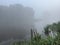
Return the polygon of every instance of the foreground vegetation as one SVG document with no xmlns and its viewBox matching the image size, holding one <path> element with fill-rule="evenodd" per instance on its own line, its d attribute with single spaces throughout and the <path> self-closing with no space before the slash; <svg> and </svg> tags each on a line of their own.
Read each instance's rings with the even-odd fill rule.
<svg viewBox="0 0 60 45">
<path fill-rule="evenodd" d="M 60 45 L 60 22 L 56 23 L 54 23 L 45 27 L 44 30 L 44 32 L 46 36 L 45 38 L 42 38 L 40 34 L 37 33 L 33 38 L 32 36 L 32 39 L 28 41 L 15 42 L 13 45 Z M 51 36 L 49 35 L 50 31 L 52 32 L 53 36 Z M 49 29 L 50 29 L 50 30 L 49 31 Z"/>
<path fill-rule="evenodd" d="M 42 36 L 39 35 L 35 36 L 32 40 L 28 41 L 15 42 L 13 45 L 60 45 L 60 36 L 59 35 L 54 38 L 53 38 L 49 36 L 46 38 L 42 38 L 40 37 Z"/>
</svg>

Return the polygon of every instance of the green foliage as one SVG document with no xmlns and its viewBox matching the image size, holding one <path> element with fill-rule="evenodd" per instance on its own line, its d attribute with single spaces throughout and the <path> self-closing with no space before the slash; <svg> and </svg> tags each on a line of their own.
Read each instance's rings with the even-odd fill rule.
<svg viewBox="0 0 60 45">
<path fill-rule="evenodd" d="M 27 41 L 17 42 L 16 41 L 14 45 L 60 45 L 60 34 L 59 34 L 54 38 L 50 37 L 52 36 L 47 36 L 47 38 L 41 38 L 41 35 L 37 34 L 34 38 L 31 39 L 33 40 Z"/>
<path fill-rule="evenodd" d="M 45 35 L 47 35 L 47 37 L 46 38 L 42 38 L 40 34 L 37 33 L 34 37 L 32 37 L 32 39 L 28 41 L 16 42 L 13 45 L 60 45 L 60 22 L 57 23 L 53 23 L 53 24 L 49 25 L 44 28 L 44 33 L 45 33 Z M 52 37 L 51 36 L 49 36 L 50 30 L 53 31 L 53 34 L 54 32 L 57 32 L 57 35 L 55 36 L 55 38 Z M 51 29 L 49 30 L 49 29 Z"/>
<path fill-rule="evenodd" d="M 46 36 L 48 36 L 50 31 L 49 32 L 50 25 L 48 25 L 44 28 L 44 32 Z"/>
</svg>

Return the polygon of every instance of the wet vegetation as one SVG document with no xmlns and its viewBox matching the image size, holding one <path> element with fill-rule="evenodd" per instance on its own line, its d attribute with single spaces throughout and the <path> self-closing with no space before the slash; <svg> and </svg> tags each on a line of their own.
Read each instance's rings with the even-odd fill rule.
<svg viewBox="0 0 60 45">
<path fill-rule="evenodd" d="M 33 36 L 35 37 L 31 37 L 33 38 L 27 41 L 24 41 L 14 42 L 13 45 L 60 45 L 60 22 L 56 23 L 54 23 L 49 25 L 44 28 L 44 33 L 46 37 L 44 38 L 40 37 L 43 36 L 38 33 L 35 33 L 37 34 Z M 51 33 L 52 31 L 52 35 Z"/>
</svg>

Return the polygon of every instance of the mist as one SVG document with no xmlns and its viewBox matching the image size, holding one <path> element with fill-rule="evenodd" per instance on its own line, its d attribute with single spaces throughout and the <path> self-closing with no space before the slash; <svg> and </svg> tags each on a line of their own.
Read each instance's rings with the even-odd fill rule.
<svg viewBox="0 0 60 45">
<path fill-rule="evenodd" d="M 24 5 L 18 4 L 13 4 L 15 5 L 3 6 L 5 5 L 0 5 L 0 41 L 5 40 L 12 39 L 10 38 L 17 39 L 23 39 L 28 35 L 30 35 L 30 32 L 31 28 L 35 27 L 33 26 L 34 22 L 34 12 L 33 8 L 27 7 L 22 6 Z"/>
<path fill-rule="evenodd" d="M 37 28 L 37 31 L 41 34 L 43 31 L 45 26 L 49 24 L 51 24 L 55 22 L 55 23 L 60 21 L 60 0 L 40 0 L 36 2 L 37 4 L 35 5 L 37 5 L 35 13 L 35 17 L 36 19 L 40 19 L 41 20 L 35 23 L 35 24 Z"/>
<path fill-rule="evenodd" d="M 60 0 L 27 0 L 29 1 L 25 0 L 24 1 L 22 0 L 17 0 L 19 1 L 15 0 L 9 0 L 7 1 L 0 1 L 1 2 L 0 5 L 0 25 L 1 29 L 0 27 L 1 31 L 2 32 L 0 33 L 4 35 L 5 33 L 5 38 L 6 36 L 9 40 L 9 38 L 14 38 L 13 34 L 14 35 L 16 35 L 14 36 L 19 35 L 16 37 L 21 36 L 19 37 L 21 40 L 22 36 L 24 39 L 25 35 L 27 35 L 28 34 L 30 29 L 33 27 L 37 28 L 37 31 L 41 34 L 44 29 L 45 26 L 49 24 L 53 24 L 52 23 L 60 21 Z M 1 37 L 3 39 L 5 39 L 4 36 L 1 35 Z M 34 21 L 35 19 L 40 20 L 38 21 Z M 15 5 L 10 5 L 10 4 L 14 4 Z M 7 30 L 8 33 L 6 33 Z M 8 34 L 10 36 L 7 36 Z M 19 32 L 18 34 L 16 33 Z M 17 3 L 19 4 L 16 4 Z"/>
</svg>

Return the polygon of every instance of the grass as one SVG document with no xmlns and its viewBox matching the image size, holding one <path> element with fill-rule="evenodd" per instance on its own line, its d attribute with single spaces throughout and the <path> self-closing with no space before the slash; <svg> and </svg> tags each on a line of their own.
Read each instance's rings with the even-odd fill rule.
<svg viewBox="0 0 60 45">
<path fill-rule="evenodd" d="M 32 38 L 32 40 L 27 41 L 15 42 L 14 41 L 13 45 L 60 45 L 60 36 L 59 35 L 54 38 L 53 38 L 49 36 L 46 37 L 48 38 L 41 38 L 41 35 L 36 35 L 36 36 Z"/>
</svg>

